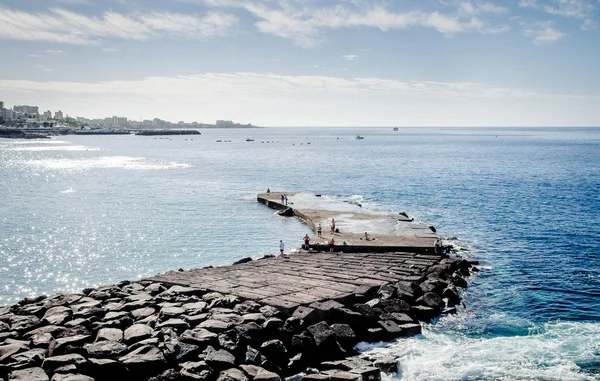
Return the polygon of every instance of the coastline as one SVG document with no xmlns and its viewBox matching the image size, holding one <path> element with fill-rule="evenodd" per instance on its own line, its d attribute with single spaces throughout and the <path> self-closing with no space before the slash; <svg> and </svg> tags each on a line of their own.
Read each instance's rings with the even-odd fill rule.
<svg viewBox="0 0 600 381">
<path fill-rule="evenodd" d="M 420 333 L 420 322 L 429 321 L 442 313 L 453 313 L 459 300 L 457 289 L 467 286 L 464 279 L 473 269 L 474 263 L 446 256 L 411 253 L 331 254 L 302 252 L 284 257 L 269 257 L 259 260 L 244 259 L 231 266 L 171 272 L 148 279 L 86 289 L 81 293 L 24 299 L 16 304 L 0 308 L 0 377 L 33 380 L 60 380 L 71 374 L 81 380 L 140 379 L 240 380 L 278 380 L 286 377 L 292 380 L 379 380 L 379 370 L 394 372 L 394 361 L 372 362 L 360 357 L 352 348 L 360 341 L 385 341 Z M 277 298 L 260 294 L 288 287 Z M 315 292 L 294 291 L 294 286 L 302 286 Z M 326 294 L 322 282 L 327 282 L 332 293 Z M 297 297 L 295 305 L 290 305 L 290 295 Z M 273 276 L 273 282 L 269 284 L 268 274 Z"/>
</svg>

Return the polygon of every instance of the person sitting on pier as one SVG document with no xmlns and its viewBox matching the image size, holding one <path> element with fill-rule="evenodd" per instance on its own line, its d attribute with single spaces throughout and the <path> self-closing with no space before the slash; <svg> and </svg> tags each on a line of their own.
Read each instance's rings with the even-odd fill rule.
<svg viewBox="0 0 600 381">
<path fill-rule="evenodd" d="M 267 188 L 267 189 L 266 193 L 270 193 L 270 188 Z"/>
<path fill-rule="evenodd" d="M 368 240 L 370 240 L 370 236 L 367 231 L 366 233 L 365 231 L 364 236 L 364 240 L 370 241 Z"/>
<path fill-rule="evenodd" d="M 319 238 L 322 238 L 322 228 L 321 223 L 319 223 L 317 229 L 317 234 Z"/>
<path fill-rule="evenodd" d="M 330 253 L 333 253 L 334 252 L 334 248 L 335 242 L 333 236 L 329 242 L 329 245 Z"/>
<path fill-rule="evenodd" d="M 310 238 L 307 233 L 304 237 L 304 247 L 307 251 L 309 250 L 309 246 Z"/>
</svg>

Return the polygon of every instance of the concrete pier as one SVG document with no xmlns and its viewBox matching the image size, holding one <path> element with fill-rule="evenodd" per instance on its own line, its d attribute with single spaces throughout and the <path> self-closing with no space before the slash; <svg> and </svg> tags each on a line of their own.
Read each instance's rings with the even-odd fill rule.
<svg viewBox="0 0 600 381">
<path fill-rule="evenodd" d="M 336 245 L 336 253 L 307 251 L 258 259 L 245 258 L 229 266 L 169 272 L 135 282 L 123 281 L 118 284 L 86 289 L 80 293 L 28 298 L 10 306 L 0 307 L 0 379 L 36 381 L 189 380 L 220 381 L 380 381 L 380 371 L 395 373 L 398 367 L 395 359 L 366 358 L 353 349 L 359 341 L 377 342 L 420 334 L 421 324 L 441 314 L 453 313 L 460 302 L 458 290 L 467 286 L 466 277 L 476 270 L 471 262 L 435 254 L 432 249 L 435 238 L 432 233 L 421 234 L 406 216 L 375 212 L 361 212 L 358 205 L 341 205 L 338 211 L 327 202 L 316 202 L 317 195 L 287 193 L 288 205 L 278 202 L 282 194 L 270 193 L 257 196 L 261 203 L 302 219 L 311 227 L 334 217 L 341 231 L 333 235 L 337 241 L 348 241 L 348 246 Z M 364 229 L 372 232 L 373 241 L 360 240 L 357 236 Z M 321 238 L 311 237 L 311 248 L 319 247 Z M 412 249 L 396 251 L 398 247 Z"/>
<path fill-rule="evenodd" d="M 427 253 L 434 254 L 434 245 L 437 238 L 435 231 L 430 225 L 415 222 L 405 214 L 362 210 L 362 205 L 356 202 L 352 203 L 324 199 L 325 196 L 306 193 L 286 192 L 270 192 L 257 195 L 257 201 L 273 209 L 281 210 L 292 209 L 289 213 L 304 221 L 316 234 L 318 224 L 322 225 L 322 239 L 315 234 L 310 240 L 310 248 L 318 251 L 328 249 L 330 238 L 334 238 L 336 251 L 351 252 L 402 252 Z M 335 225 L 338 232 L 331 232 L 330 226 L 332 219 L 336 221 Z M 288 204 L 282 203 L 281 196 L 288 196 Z M 366 231 L 370 236 L 369 240 L 363 239 Z M 381 232 L 373 231 L 373 229 L 384 230 Z"/>
</svg>

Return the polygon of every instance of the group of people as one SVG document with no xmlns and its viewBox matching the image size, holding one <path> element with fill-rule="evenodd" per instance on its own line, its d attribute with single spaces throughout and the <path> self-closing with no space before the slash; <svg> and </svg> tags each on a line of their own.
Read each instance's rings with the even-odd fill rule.
<svg viewBox="0 0 600 381">
<path fill-rule="evenodd" d="M 332 217 L 331 226 L 330 225 L 332 236 L 328 243 L 329 245 L 329 252 L 331 253 L 335 252 L 335 240 L 333 236 L 336 231 L 335 225 L 335 221 Z M 308 251 L 310 248 L 310 238 L 307 233 L 303 238 L 304 242 L 303 249 Z M 322 226 L 320 222 L 317 226 L 317 237 L 323 238 L 322 233 Z M 282 240 L 280 240 L 280 256 L 283 256 L 285 246 Z M 282 196 L 282 204 L 284 201 L 287 206 L 287 196 Z M 344 240 L 344 245 L 348 246 L 347 244 Z"/>
<path fill-rule="evenodd" d="M 288 205 L 288 196 L 286 195 L 281 195 L 281 204 Z"/>
</svg>

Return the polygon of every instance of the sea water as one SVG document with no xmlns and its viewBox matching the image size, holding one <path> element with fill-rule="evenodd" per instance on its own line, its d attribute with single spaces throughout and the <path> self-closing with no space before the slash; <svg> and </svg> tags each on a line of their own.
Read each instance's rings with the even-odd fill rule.
<svg viewBox="0 0 600 381">
<path fill-rule="evenodd" d="M 358 202 L 370 210 L 407 213 L 419 221 L 434 225 L 440 235 L 456 246 L 464 256 L 479 260 L 481 272 L 474 276 L 463 296 L 464 305 L 455 316 L 445 316 L 423 327 L 423 335 L 390 343 L 360 346 L 368 355 L 397 357 L 400 370 L 394 377 L 404 380 L 591 380 L 600 378 L 600 129 L 409 129 L 371 128 L 357 129 L 271 128 L 235 130 L 202 130 L 202 136 L 141 137 L 137 136 L 63 136 L 47 140 L 0 140 L 0 304 L 7 304 L 29 295 L 80 290 L 85 287 L 138 278 L 174 269 L 228 264 L 237 259 L 278 253 L 281 238 L 289 251 L 298 248 L 309 229 L 296 219 L 276 216 L 273 211 L 256 202 L 256 194 L 267 190 L 299 190 L 329 195 L 341 201 Z"/>
</svg>

